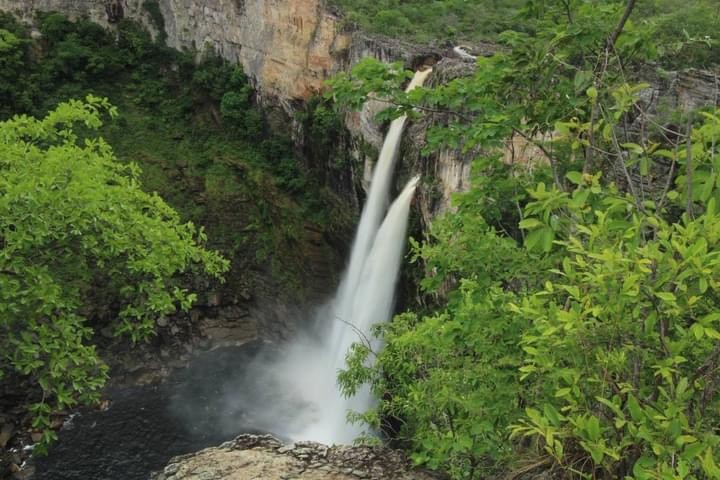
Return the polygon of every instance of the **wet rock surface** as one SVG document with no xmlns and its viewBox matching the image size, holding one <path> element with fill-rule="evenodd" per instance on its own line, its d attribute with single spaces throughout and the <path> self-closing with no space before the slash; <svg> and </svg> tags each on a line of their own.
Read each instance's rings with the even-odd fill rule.
<svg viewBox="0 0 720 480">
<path fill-rule="evenodd" d="M 445 478 L 435 473 L 414 469 L 405 455 L 398 451 L 378 446 L 328 446 L 313 442 L 299 442 L 287 445 L 269 435 L 242 435 L 217 447 L 206 449 L 197 453 L 173 458 L 163 470 L 154 474 L 151 480 L 239 480 L 252 479 L 275 480 L 355 480 L 359 479 L 380 480 L 428 480 Z"/>
<path fill-rule="evenodd" d="M 83 409 L 67 418 L 63 427 L 59 432 L 59 439 L 51 448 L 48 456 L 32 458 L 20 477 L 41 480 L 146 480 L 151 472 L 162 468 L 171 457 L 188 453 L 226 441 L 243 432 L 258 432 L 252 428 L 252 413 L 240 402 L 228 402 L 228 389 L 235 389 L 228 381 L 241 382 L 243 366 L 254 359 L 263 346 L 259 341 L 236 348 L 225 348 L 202 354 L 192 361 L 189 368 L 174 372 L 161 384 L 126 387 L 114 386 L 107 390 L 103 409 Z"/>
<path fill-rule="evenodd" d="M 300 404 L 284 395 L 282 387 L 264 375 L 258 375 L 257 367 L 266 363 L 282 352 L 276 345 L 254 341 L 241 347 L 222 348 L 196 356 L 188 367 L 171 373 L 163 383 L 134 386 L 113 386 L 108 389 L 101 408 L 80 410 L 68 416 L 47 456 L 31 458 L 12 478 L 27 480 L 148 480 L 172 480 L 259 479 L 350 480 L 361 479 L 426 480 L 442 478 L 433 473 L 412 469 L 409 460 L 402 452 L 379 446 L 327 446 L 312 442 L 289 444 L 265 433 L 290 424 Z M 267 407 L 280 403 L 281 409 Z"/>
</svg>

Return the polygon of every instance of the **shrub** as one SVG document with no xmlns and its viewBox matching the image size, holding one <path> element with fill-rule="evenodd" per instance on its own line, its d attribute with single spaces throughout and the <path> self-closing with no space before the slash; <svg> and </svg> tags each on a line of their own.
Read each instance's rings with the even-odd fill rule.
<svg viewBox="0 0 720 480">
<path fill-rule="evenodd" d="M 117 114 L 107 101 L 90 96 L 86 102 L 72 101 L 61 104 L 42 120 L 20 115 L 0 124 L 0 331 L 0 377 L 10 369 L 33 379 L 42 391 L 42 399 L 30 407 L 34 415 L 32 426 L 43 432 L 41 449 L 57 436 L 51 429 L 50 413 L 97 400 L 107 375 L 107 369 L 91 343 L 93 329 L 85 317 L 90 297 L 105 286 L 119 307 L 118 315 L 111 325 L 116 334 L 128 335 L 134 342 L 146 338 L 152 333 L 158 316 L 189 308 L 196 296 L 183 288 L 176 277 L 181 272 L 197 270 L 219 278 L 229 265 L 217 254 L 199 246 L 205 239 L 203 232 L 190 223 L 181 224 L 177 213 L 158 197 L 140 191 L 137 166 L 119 164 L 108 145 L 100 138 L 79 139 L 73 128 L 82 125 L 88 132 L 101 127 L 101 113 Z"/>
</svg>

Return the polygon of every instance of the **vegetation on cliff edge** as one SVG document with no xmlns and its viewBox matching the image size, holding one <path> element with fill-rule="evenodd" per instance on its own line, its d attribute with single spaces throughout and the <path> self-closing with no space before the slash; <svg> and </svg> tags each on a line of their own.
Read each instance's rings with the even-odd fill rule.
<svg viewBox="0 0 720 480">
<path fill-rule="evenodd" d="M 107 366 L 100 360 L 91 341 L 93 334 L 92 312 L 101 294 L 109 295 L 104 299 L 117 302 L 118 318 L 112 324 L 117 334 L 128 335 L 134 342 L 148 337 L 154 330 L 156 317 L 188 309 L 197 296 L 185 289 L 177 274 L 198 269 L 218 278 L 229 266 L 221 256 L 200 246 L 206 239 L 204 232 L 190 223 L 181 223 L 179 215 L 158 196 L 141 191 L 135 164 L 120 165 L 108 144 L 100 138 L 76 135 L 76 126 L 92 132 L 102 126 L 102 114 L 117 115 L 116 110 L 103 99 L 89 96 L 85 102 L 71 101 L 61 104 L 41 120 L 21 115 L 0 123 L 0 306 L 0 380 L 7 369 L 32 377 L 42 390 L 42 398 L 29 407 L 34 416 L 32 426 L 43 434 L 39 447 L 44 447 L 56 436 L 51 427 L 51 413 L 96 401 L 107 377 Z"/>
<path fill-rule="evenodd" d="M 427 133 L 427 151 L 449 146 L 468 152 L 479 146 L 483 152 L 474 164 L 472 189 L 456 197 L 456 209 L 432 226 L 428 242 L 413 242 L 411 259 L 423 262 L 427 274 L 420 291 L 440 304 L 425 311 L 407 312 L 378 328 L 386 347 L 373 355 L 363 344 L 354 346 L 339 380 L 348 394 L 368 381 L 380 400 L 376 409 L 352 416 L 389 433 L 394 440 L 412 451 L 415 462 L 448 472 L 455 479 L 479 479 L 510 470 L 515 476 L 543 468 L 562 478 L 720 479 L 720 243 L 719 183 L 720 111 L 713 105 L 695 112 L 656 109 L 643 78 L 667 52 L 659 47 L 656 28 L 638 17 L 634 1 L 568 1 L 528 2 L 531 29 L 506 31 L 500 37 L 506 51 L 478 60 L 475 75 L 406 94 L 399 87 L 407 75 L 400 65 L 384 66 L 368 60 L 333 79 L 331 96 L 342 104 L 357 106 L 370 94 L 392 99 L 392 106 L 382 116 L 447 112 L 447 123 Z M 508 152 L 510 143 L 529 146 L 529 158 L 516 158 Z M 678 50 L 700 45 L 688 37 Z"/>
<path fill-rule="evenodd" d="M 303 277 L 310 268 L 305 257 L 294 254 L 308 245 L 304 226 L 308 221 L 332 231 L 349 216 L 330 212 L 339 203 L 304 171 L 301 161 L 294 154 L 289 139 L 271 132 L 265 115 L 254 103 L 254 93 L 240 67 L 223 61 L 212 52 L 205 52 L 197 65 L 194 52 L 178 52 L 153 41 L 148 32 L 129 20 L 121 21 L 112 32 L 86 20 L 70 21 L 62 15 L 50 13 L 39 16 L 38 26 L 43 38 L 31 40 L 28 29 L 9 16 L 0 16 L 0 67 L 0 120 L 21 112 L 40 117 L 67 98 L 84 98 L 88 93 L 107 98 L 118 110 L 118 117 L 102 126 L 99 133 L 112 145 L 120 161 L 138 163 L 145 190 L 156 191 L 187 219 L 206 227 L 211 245 L 219 249 L 234 262 L 228 290 L 241 291 L 268 269 L 289 297 L 301 298 L 308 293 Z"/>
<path fill-rule="evenodd" d="M 200 301 L 222 287 L 227 303 L 274 283 L 279 298 L 299 300 L 313 287 L 306 280 L 310 259 L 301 253 L 316 239 L 307 238 L 305 224 L 331 229 L 349 215 L 330 212 L 337 201 L 307 177 L 288 140 L 271 133 L 265 116 L 252 101 L 254 93 L 241 69 L 206 51 L 198 65 L 193 53 L 170 50 L 155 41 L 136 23 L 122 21 L 114 32 L 82 19 L 75 21 L 51 12 L 37 17 L 40 39 L 31 39 L 29 28 L 8 15 L 0 14 L 0 117 L 1 121 L 0 204 L 0 373 L 13 374 L 0 381 L 16 381 L 19 374 L 37 388 L 26 391 L 34 416 L 31 428 L 44 434 L 41 447 L 53 438 L 51 414 L 96 399 L 108 373 L 94 346 L 100 330 L 128 335 L 136 342 L 153 333 L 157 317 L 188 307 L 198 293 Z M 220 286 L 216 277 L 229 266 L 217 254 L 203 248 L 216 249 L 231 262 L 227 285 Z M 69 98 L 88 98 L 83 103 Z"/>
<path fill-rule="evenodd" d="M 494 42 L 503 31 L 512 30 L 532 33 L 542 29 L 542 20 L 554 16 L 554 21 L 571 18 L 578 1 L 572 0 L 560 2 L 542 0 L 510 0 L 502 1 L 480 0 L 413 0 L 409 1 L 387 0 L 378 1 L 358 0 L 331 0 L 331 4 L 343 12 L 346 24 L 374 33 L 421 42 L 450 42 L 454 44 L 484 40 Z M 720 63 L 720 43 L 713 33 L 720 19 L 720 6 L 715 0 L 641 0 L 637 6 L 636 20 L 654 31 L 655 45 L 664 53 L 657 58 L 666 68 L 701 67 Z M 601 1 L 587 1 L 599 7 L 606 3 Z"/>
</svg>

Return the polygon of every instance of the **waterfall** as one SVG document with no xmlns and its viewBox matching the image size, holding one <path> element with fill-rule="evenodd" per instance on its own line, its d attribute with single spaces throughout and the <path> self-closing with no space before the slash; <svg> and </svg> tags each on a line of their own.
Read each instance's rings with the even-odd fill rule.
<svg viewBox="0 0 720 480">
<path fill-rule="evenodd" d="M 357 287 L 363 266 L 381 222 L 387 206 L 390 187 L 392 183 L 392 175 L 394 170 L 407 117 L 404 115 L 392 121 L 387 133 L 376 165 L 373 174 L 367 199 L 362 211 L 361 217 L 355 237 L 347 270 L 344 278 L 339 288 L 335 303 L 340 308 L 336 313 L 343 319 L 348 313 L 341 308 L 349 304 L 349 298 Z M 433 69 L 428 69 L 416 72 L 405 92 L 408 92 L 417 87 L 422 85 Z"/>
<path fill-rule="evenodd" d="M 363 432 L 363 426 L 345 422 L 348 410 L 363 412 L 372 407 L 373 398 L 368 386 L 361 387 L 352 398 L 342 397 L 336 382 L 337 371 L 345 367 L 345 354 L 354 342 L 365 342 L 376 352 L 380 346 L 380 341 L 372 336 L 370 330 L 374 324 L 389 320 L 392 312 L 396 281 L 398 277 L 406 238 L 407 223 L 411 202 L 419 177 L 415 177 L 409 181 L 401 193 L 391 206 L 375 236 L 371 248 L 363 260 L 355 290 L 343 292 L 330 311 L 333 316 L 330 340 L 325 347 L 321 369 L 325 382 L 322 388 L 315 391 L 318 410 L 318 416 L 302 431 L 292 436 L 297 439 L 312 440 L 328 443 L 350 443 Z M 338 312 L 342 312 L 346 317 L 340 317 Z"/>
<path fill-rule="evenodd" d="M 352 343 L 370 341 L 373 351 L 381 347 L 380 341 L 372 339 L 371 328 L 374 324 L 388 321 L 392 313 L 394 296 L 405 244 L 408 216 L 418 177 L 411 179 L 388 209 L 389 194 L 403 131 L 407 118 L 403 116 L 393 121 L 386 136 L 378 161 L 374 169 L 368 197 L 362 212 L 346 272 L 333 300 L 320 311 L 316 322 L 322 329 L 320 341 L 312 334 L 300 334 L 284 352 L 282 358 L 272 361 L 261 359 L 244 367 L 250 377 L 261 379 L 261 388 L 235 388 L 228 397 L 228 404 L 234 404 L 245 397 L 244 405 L 253 405 L 252 422 L 257 429 L 272 432 L 293 441 L 308 440 L 331 444 L 350 443 L 364 431 L 362 426 L 347 423 L 346 416 L 349 410 L 363 412 L 372 407 L 373 398 L 367 385 L 350 398 L 343 397 L 337 384 L 337 374 L 345 365 L 345 356 Z M 421 85 L 432 70 L 417 71 L 406 91 Z M 278 392 L 270 403 L 264 390 Z"/>
<path fill-rule="evenodd" d="M 410 205 L 417 184 L 418 178 L 411 179 L 385 215 L 394 170 L 407 117 L 402 115 L 391 123 L 374 170 L 368 195 L 355 236 L 348 266 L 335 298 L 323 316 L 329 316 L 331 328 L 324 346 L 323 368 L 327 383 L 321 394 L 318 418 L 306 429 L 297 435 L 297 439 L 307 439 L 330 443 L 348 443 L 362 433 L 362 426 L 347 424 L 346 419 L 347 410 L 363 412 L 372 406 L 372 396 L 368 387 L 364 387 L 351 398 L 343 398 L 336 384 L 337 371 L 345 366 L 345 355 L 353 342 L 369 342 L 374 350 L 380 347 L 379 342 L 371 340 L 371 325 L 389 320 L 392 313 L 395 288 L 403 252 Z M 406 91 L 422 85 L 432 69 L 416 72 Z"/>
</svg>

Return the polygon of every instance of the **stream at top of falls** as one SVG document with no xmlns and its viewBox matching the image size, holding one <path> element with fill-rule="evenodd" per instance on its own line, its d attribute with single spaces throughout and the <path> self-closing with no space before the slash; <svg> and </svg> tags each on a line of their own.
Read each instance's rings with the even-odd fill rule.
<svg viewBox="0 0 720 480">
<path fill-rule="evenodd" d="M 111 404 L 106 411 L 82 410 L 66 422 L 48 456 L 33 458 L 34 479 L 61 480 L 147 479 L 152 471 L 160 470 L 171 457 L 216 445 L 241 433 L 271 433 L 286 441 L 312 440 L 328 444 L 350 443 L 365 431 L 363 426 L 346 422 L 347 411 L 363 412 L 374 405 L 369 388 L 362 388 L 351 398 L 343 396 L 337 384 L 337 371 L 344 368 L 346 352 L 354 342 L 365 342 L 374 350 L 381 348 L 381 340 L 372 337 L 371 328 L 376 323 L 388 321 L 392 315 L 395 291 L 406 241 L 407 220 L 418 178 L 412 178 L 388 208 L 389 198 L 402 135 L 407 120 L 404 116 L 392 121 L 376 165 L 345 273 L 334 298 L 318 310 L 311 330 L 300 334 L 288 345 L 270 346 L 257 342 L 234 348 L 221 349 L 199 355 L 187 369 L 175 372 L 160 385 L 109 389 L 105 394 Z M 428 69 L 416 73 L 407 90 L 420 86 L 432 71 Z"/>
</svg>

